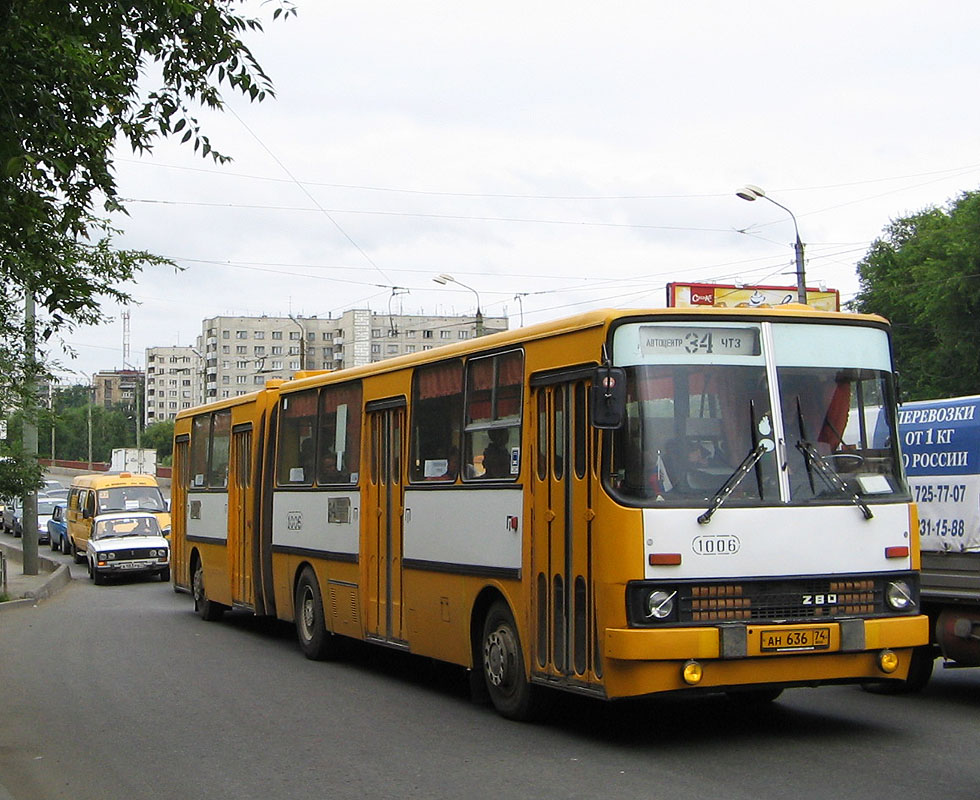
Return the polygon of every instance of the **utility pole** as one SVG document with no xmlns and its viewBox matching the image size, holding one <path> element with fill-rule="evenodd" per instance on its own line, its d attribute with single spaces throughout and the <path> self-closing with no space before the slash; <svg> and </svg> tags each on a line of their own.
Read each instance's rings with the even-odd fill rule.
<svg viewBox="0 0 980 800">
<path fill-rule="evenodd" d="M 22 438 L 25 454 L 36 463 L 38 450 L 38 434 L 36 420 L 34 416 L 37 407 L 35 378 L 36 368 L 35 306 L 32 289 L 25 285 L 25 397 L 29 398 L 25 404 L 34 407 L 25 409 Z M 35 490 L 24 495 L 22 507 L 22 533 L 23 575 L 37 575 L 39 571 L 37 517 L 37 495 Z"/>
</svg>

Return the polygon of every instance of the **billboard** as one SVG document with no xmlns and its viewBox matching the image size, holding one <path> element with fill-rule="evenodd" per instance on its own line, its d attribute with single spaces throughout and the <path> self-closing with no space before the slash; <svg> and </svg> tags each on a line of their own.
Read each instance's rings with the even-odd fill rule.
<svg viewBox="0 0 980 800">
<path fill-rule="evenodd" d="M 980 551 L 980 397 L 972 396 L 928 401 L 906 402 L 898 410 L 898 419 L 903 460 L 913 498 L 917 502 L 921 548 L 925 551 Z"/>
<path fill-rule="evenodd" d="M 793 286 L 744 286 L 702 283 L 667 283 L 667 307 L 684 307 L 703 306 L 737 308 L 764 308 L 797 302 L 797 288 Z M 840 295 L 838 290 L 820 290 L 807 288 L 807 305 L 815 309 L 825 311 L 840 311 Z"/>
</svg>

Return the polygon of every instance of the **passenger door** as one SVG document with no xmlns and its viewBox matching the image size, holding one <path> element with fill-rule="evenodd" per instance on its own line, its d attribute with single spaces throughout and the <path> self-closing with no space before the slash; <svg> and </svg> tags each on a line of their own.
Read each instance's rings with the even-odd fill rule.
<svg viewBox="0 0 980 800">
<path fill-rule="evenodd" d="M 533 664 L 536 670 L 552 679 L 559 678 L 566 684 L 594 683 L 601 671 L 596 662 L 596 639 L 592 563 L 592 528 L 591 489 L 593 441 L 587 410 L 588 384 L 584 377 L 572 372 L 569 376 L 548 376 L 548 383 L 535 387 L 535 463 L 532 473 L 533 534 L 532 543 L 534 651 Z"/>
<path fill-rule="evenodd" d="M 368 620 L 366 629 L 368 637 L 396 644 L 403 644 L 402 563 L 404 488 L 402 474 L 406 403 L 404 397 L 368 404 L 366 408 L 370 433 L 370 480 L 366 483 L 368 496 L 365 506 L 367 573 Z"/>
<path fill-rule="evenodd" d="M 234 427 L 232 435 L 230 458 L 229 495 L 229 509 L 228 552 L 235 563 L 231 564 L 233 603 L 254 609 L 253 566 L 255 562 L 254 543 L 254 516 L 252 512 L 254 501 L 252 458 L 252 428 L 250 424 Z"/>
</svg>

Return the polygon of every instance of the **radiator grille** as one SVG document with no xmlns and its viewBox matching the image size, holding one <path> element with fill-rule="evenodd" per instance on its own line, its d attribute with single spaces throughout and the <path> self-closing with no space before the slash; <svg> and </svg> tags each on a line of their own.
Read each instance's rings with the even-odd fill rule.
<svg viewBox="0 0 980 800">
<path fill-rule="evenodd" d="M 843 616 L 870 615 L 884 612 L 882 589 L 874 579 L 848 580 L 811 580 L 796 581 L 757 581 L 740 583 L 704 584 L 681 587 L 678 593 L 680 622 L 708 622 L 732 620 L 761 621 L 823 619 Z"/>
<path fill-rule="evenodd" d="M 106 552 L 111 552 L 115 554 L 113 560 L 149 559 L 157 557 L 156 554 L 163 548 L 157 547 L 152 548 L 137 548 L 115 549 Z M 154 550 L 154 556 L 150 555 L 150 550 Z M 101 555 L 105 556 L 105 552 Z"/>
</svg>

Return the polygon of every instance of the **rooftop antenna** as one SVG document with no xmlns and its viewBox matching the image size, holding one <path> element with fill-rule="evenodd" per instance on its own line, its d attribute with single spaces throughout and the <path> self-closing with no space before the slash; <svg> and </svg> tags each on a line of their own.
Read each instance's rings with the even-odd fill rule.
<svg viewBox="0 0 980 800">
<path fill-rule="evenodd" d="M 130 361 L 130 313 L 128 309 L 122 312 L 121 317 L 123 327 L 122 356 L 124 370 Z"/>
</svg>

